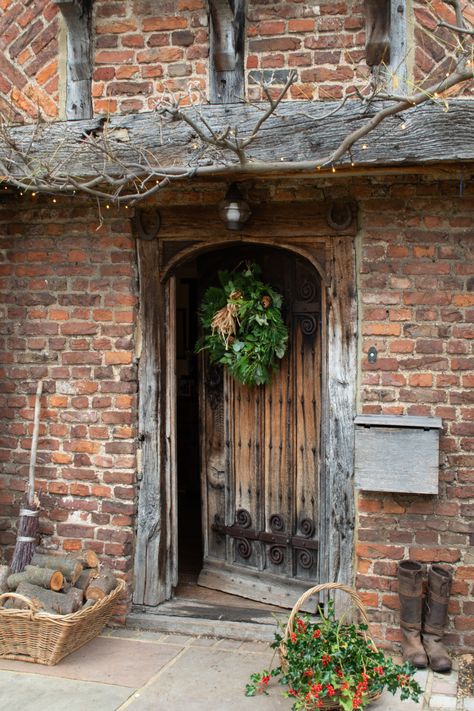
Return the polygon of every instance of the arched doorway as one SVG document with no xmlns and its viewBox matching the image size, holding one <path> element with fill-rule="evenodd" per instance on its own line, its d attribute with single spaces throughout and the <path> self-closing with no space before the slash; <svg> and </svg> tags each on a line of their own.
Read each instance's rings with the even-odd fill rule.
<svg viewBox="0 0 474 711">
<path fill-rule="evenodd" d="M 253 244 L 218 249 L 187 261 L 174 271 L 176 312 L 176 438 L 178 497 L 178 575 L 200 574 L 198 584 L 251 598 L 291 606 L 296 590 L 306 588 L 321 578 L 320 552 L 326 550 L 322 511 L 325 488 L 321 428 L 325 407 L 322 363 L 325 346 L 324 297 L 319 273 L 306 259 L 286 250 Z M 289 349 L 270 385 L 253 388 L 245 387 L 229 377 L 222 367 L 210 364 L 206 354 L 195 355 L 194 348 L 198 334 L 198 307 L 206 287 L 218 283 L 218 271 L 231 271 L 251 262 L 260 265 L 263 280 L 276 287 L 283 296 L 283 313 L 289 332 Z"/>
<path fill-rule="evenodd" d="M 314 228 L 314 217 L 287 225 L 287 210 L 274 216 L 274 235 L 265 237 L 249 234 L 229 243 L 229 236 L 213 224 L 214 233 L 200 214 L 188 233 L 182 229 L 188 217 L 170 210 L 158 241 L 138 244 L 141 293 L 140 319 L 143 344 L 140 360 L 140 399 L 139 438 L 142 442 L 135 565 L 135 602 L 153 606 L 171 597 L 178 580 L 179 547 L 178 543 L 179 495 L 184 481 L 179 469 L 179 441 L 199 441 L 192 457 L 199 465 L 199 493 L 194 478 L 194 508 L 203 511 L 200 533 L 195 523 L 185 531 L 180 545 L 198 537 L 197 556 L 201 584 L 280 604 L 293 604 L 296 595 L 316 580 L 352 583 L 353 529 L 353 419 L 355 408 L 356 349 L 355 343 L 356 324 L 353 225 L 346 235 L 305 236 Z M 180 382 L 176 348 L 183 349 L 179 339 L 180 279 L 190 279 L 192 310 L 195 318 L 201 294 L 221 267 L 230 268 L 244 259 L 261 260 L 265 279 L 284 292 L 293 335 L 291 352 L 268 390 L 257 388 L 253 393 L 196 365 L 190 382 Z M 195 390 L 194 421 L 202 424 L 199 434 L 182 428 L 177 415 L 180 397 L 187 397 Z"/>
</svg>

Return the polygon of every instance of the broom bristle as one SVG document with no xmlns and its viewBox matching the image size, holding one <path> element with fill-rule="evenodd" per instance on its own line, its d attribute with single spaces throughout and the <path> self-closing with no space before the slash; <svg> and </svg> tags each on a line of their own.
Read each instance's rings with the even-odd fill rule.
<svg viewBox="0 0 474 711">
<path fill-rule="evenodd" d="M 39 520 L 38 515 L 40 510 L 29 506 L 25 506 L 20 510 L 20 515 L 17 539 L 10 567 L 13 573 L 22 572 L 26 566 L 30 563 L 35 551 Z"/>
</svg>

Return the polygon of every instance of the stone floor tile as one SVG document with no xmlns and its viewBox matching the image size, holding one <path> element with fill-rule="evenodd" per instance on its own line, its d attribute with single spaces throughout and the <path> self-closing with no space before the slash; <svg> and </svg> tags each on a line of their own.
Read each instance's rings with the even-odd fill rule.
<svg viewBox="0 0 474 711">
<path fill-rule="evenodd" d="M 239 649 L 243 641 L 237 640 L 226 639 L 222 639 L 218 641 L 216 646 L 221 649 L 230 650 L 235 650 Z"/>
<path fill-rule="evenodd" d="M 452 671 L 447 673 L 433 672 L 433 678 L 435 679 L 444 680 L 448 679 L 450 680 L 454 680 L 456 684 L 457 683 L 458 677 L 458 672 L 453 670 Z"/>
<path fill-rule="evenodd" d="M 417 703 L 411 700 L 402 701 L 399 696 L 399 694 L 393 695 L 388 692 L 384 692 L 380 698 L 368 707 L 372 711 L 420 711 L 424 708 L 423 703 L 423 699 L 421 696 Z"/>
<path fill-rule="evenodd" d="M 195 638 L 191 643 L 191 646 L 207 647 L 211 647 L 216 645 L 217 641 L 215 638 L 201 637 L 197 637 L 199 638 Z"/>
<path fill-rule="evenodd" d="M 98 637 L 87 644 L 52 667 L 11 660 L 0 660 L 0 670 L 14 671 L 43 676 L 100 682 L 135 688 L 144 684 L 177 654 L 181 651 L 182 647 L 160 644 L 153 644 L 125 639 L 106 637 Z"/>
<path fill-rule="evenodd" d="M 428 680 L 429 674 L 430 673 L 428 669 L 421 669 L 416 671 L 414 678 L 422 688 L 423 690 L 426 688 Z"/>
<path fill-rule="evenodd" d="M 269 655 L 255 653 L 247 655 L 217 648 L 199 648 L 191 646 L 186 648 L 179 658 L 145 688 L 136 692 L 127 707 L 127 711 L 180 711 L 184 708 L 189 711 L 289 711 L 291 703 L 282 696 L 283 687 L 276 683 L 271 684 L 269 696 L 246 698 L 244 694 L 245 687 L 251 673 L 261 671 L 269 662 Z"/>
<path fill-rule="evenodd" d="M 435 693 L 432 693 L 430 697 L 429 708 L 438 711 L 455 711 L 457 701 L 455 696 L 448 695 Z"/>
<path fill-rule="evenodd" d="M 457 690 L 457 680 L 454 678 L 449 678 L 441 679 L 434 677 L 432 684 L 432 693 L 436 693 L 440 694 L 456 696 Z"/>
<path fill-rule="evenodd" d="M 273 649 L 272 651 L 268 642 L 257 642 L 243 641 L 239 649 L 240 652 L 259 653 L 268 653 L 273 654 Z"/>
<path fill-rule="evenodd" d="M 146 641 L 159 643 L 159 642 L 163 641 L 166 635 L 160 632 L 156 632 L 145 630 L 141 630 L 130 628 L 107 628 L 102 632 L 100 636 L 131 639 L 141 641 Z"/>
<path fill-rule="evenodd" d="M 170 644 L 182 646 L 185 646 L 191 642 L 196 638 L 191 636 L 186 635 L 174 634 L 170 634 L 163 637 L 161 641 L 165 644 Z"/>
<path fill-rule="evenodd" d="M 132 692 L 130 688 L 119 686 L 66 679 L 54 679 L 37 675 L 0 671 L 0 708 L 25 711 L 81 711 L 88 709 L 96 709 L 102 711 L 115 711 L 127 700 Z"/>
<path fill-rule="evenodd" d="M 467 697 L 463 699 L 464 705 L 464 711 L 474 711 L 474 697 Z"/>
</svg>

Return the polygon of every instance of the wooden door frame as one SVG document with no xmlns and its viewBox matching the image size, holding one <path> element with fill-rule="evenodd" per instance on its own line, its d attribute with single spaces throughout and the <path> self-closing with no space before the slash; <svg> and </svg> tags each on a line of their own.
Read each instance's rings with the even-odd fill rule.
<svg viewBox="0 0 474 711">
<path fill-rule="evenodd" d="M 140 284 L 140 305 L 138 330 L 139 352 L 139 407 L 138 438 L 141 445 L 138 467 L 138 507 L 135 549 L 135 573 L 134 600 L 136 604 L 155 606 L 170 598 L 177 581 L 177 531 L 175 434 L 174 430 L 175 382 L 169 348 L 173 351 L 174 293 L 174 274 L 180 265 L 203 252 L 243 243 L 276 247 L 306 258 L 322 276 L 322 286 L 326 299 L 326 336 L 323 357 L 323 386 L 325 394 L 322 421 L 322 455 L 327 483 L 322 504 L 323 524 L 327 531 L 327 547 L 321 551 L 321 580 L 353 584 L 354 494 L 353 478 L 355 397 L 357 366 L 357 319 L 354 229 L 348 234 L 304 239 L 308 244 L 324 242 L 326 249 L 326 267 L 324 271 L 300 238 L 296 244 L 285 235 L 279 240 L 274 234 L 272 239 L 241 235 L 232 243 L 228 236 L 200 241 L 192 246 L 183 242 L 183 247 L 164 267 L 160 266 L 160 240 L 138 241 L 137 253 Z"/>
</svg>

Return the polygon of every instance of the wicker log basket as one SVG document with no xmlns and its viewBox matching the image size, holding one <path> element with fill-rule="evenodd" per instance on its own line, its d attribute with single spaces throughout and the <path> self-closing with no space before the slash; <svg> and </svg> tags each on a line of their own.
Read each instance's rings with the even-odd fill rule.
<svg viewBox="0 0 474 711">
<path fill-rule="evenodd" d="M 286 663 L 286 644 L 291 634 L 294 630 L 295 621 L 301 608 L 308 599 L 313 596 L 324 591 L 328 591 L 339 590 L 349 595 L 354 606 L 357 610 L 363 623 L 369 627 L 369 622 L 365 608 L 359 595 L 352 589 L 340 583 L 326 583 L 312 587 L 302 594 L 295 604 L 290 614 L 286 627 L 283 639 L 279 650 L 281 666 L 285 671 Z M 319 707 L 325 711 L 339 711 L 341 708 L 336 694 L 332 699 L 323 699 L 323 705 Z M 382 692 L 378 690 L 375 692 L 368 692 L 366 696 L 368 703 L 372 703 L 380 697 Z M 361 635 L 377 649 L 369 633 L 361 631 Z"/>
<path fill-rule="evenodd" d="M 0 658 L 38 663 L 53 666 L 63 658 L 96 637 L 111 618 L 114 606 L 125 588 L 125 581 L 118 579 L 116 588 L 110 593 L 90 607 L 83 608 L 73 614 L 55 615 L 41 612 L 32 600 L 15 593 L 5 593 L 0 596 Z M 19 599 L 30 608 L 26 610 L 4 609 L 3 604 L 8 598 Z"/>
</svg>

